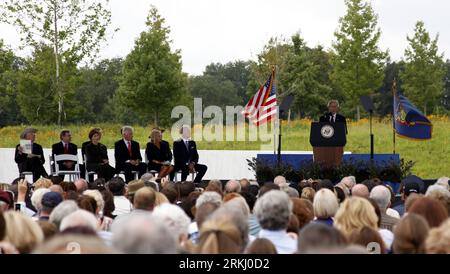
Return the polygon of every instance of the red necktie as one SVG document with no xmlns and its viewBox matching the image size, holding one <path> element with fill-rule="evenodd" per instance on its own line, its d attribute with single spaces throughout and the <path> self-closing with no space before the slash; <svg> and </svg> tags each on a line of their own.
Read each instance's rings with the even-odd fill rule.
<svg viewBox="0 0 450 274">
<path fill-rule="evenodd" d="M 130 158 L 132 155 L 131 142 L 127 142 L 127 146 Z"/>
<path fill-rule="evenodd" d="M 64 154 L 68 154 L 68 144 L 66 144 L 68 143 L 64 144 Z"/>
</svg>

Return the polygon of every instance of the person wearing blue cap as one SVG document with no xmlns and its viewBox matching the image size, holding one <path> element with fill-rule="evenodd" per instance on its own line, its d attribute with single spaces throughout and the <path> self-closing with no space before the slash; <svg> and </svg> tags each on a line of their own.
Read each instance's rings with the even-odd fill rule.
<svg viewBox="0 0 450 274">
<path fill-rule="evenodd" d="M 42 208 L 39 214 L 39 220 L 42 221 L 48 221 L 50 215 L 54 208 L 58 205 L 63 201 L 63 198 L 61 194 L 57 192 L 48 192 L 43 195 L 41 202 L 42 206 Z"/>
<path fill-rule="evenodd" d="M 402 182 L 403 188 L 402 186 L 401 193 L 401 203 L 392 208 L 395 210 L 399 213 L 400 216 L 403 216 L 405 211 L 405 202 L 408 197 L 411 193 L 415 193 L 417 194 L 421 193 L 421 190 L 420 185 L 417 181 L 413 180 L 404 179 Z"/>
</svg>

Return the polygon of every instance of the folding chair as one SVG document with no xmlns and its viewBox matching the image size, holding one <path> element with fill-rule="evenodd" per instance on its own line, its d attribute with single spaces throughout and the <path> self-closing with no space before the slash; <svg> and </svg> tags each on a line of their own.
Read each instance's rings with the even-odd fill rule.
<svg viewBox="0 0 450 274">
<path fill-rule="evenodd" d="M 134 175 L 134 179 L 137 180 L 139 179 L 139 172 L 137 171 L 132 170 L 134 171 L 130 172 Z M 118 171 L 120 172 L 116 174 L 119 176 L 122 175 L 124 180 L 125 181 L 126 181 L 125 174 L 125 172 L 123 171 Z"/>
<path fill-rule="evenodd" d="M 54 167 L 55 163 L 53 159 L 53 155 L 51 154 L 47 157 L 49 157 L 49 165 L 50 175 L 53 176 L 55 175 L 55 169 Z"/>
<path fill-rule="evenodd" d="M 75 181 L 75 180 L 80 178 L 80 172 L 79 167 L 78 156 L 77 155 L 67 154 L 62 154 L 60 155 L 55 155 L 54 159 L 55 165 L 55 171 L 56 169 L 55 175 L 59 176 L 64 175 L 69 175 L 69 181 Z M 75 168 L 73 171 L 63 170 L 59 170 L 59 165 L 57 163 L 61 161 L 71 161 L 75 162 Z"/>
<path fill-rule="evenodd" d="M 177 182 L 181 182 L 182 180 L 181 181 L 182 176 L 182 172 L 181 170 L 177 170 L 176 172 L 175 170 L 174 177 L 174 181 Z M 198 173 L 194 170 L 195 171 L 190 173 L 192 177 L 191 176 L 191 180 L 193 183 L 196 174 Z M 180 180 L 178 180 L 178 174 L 180 178 Z"/>
</svg>

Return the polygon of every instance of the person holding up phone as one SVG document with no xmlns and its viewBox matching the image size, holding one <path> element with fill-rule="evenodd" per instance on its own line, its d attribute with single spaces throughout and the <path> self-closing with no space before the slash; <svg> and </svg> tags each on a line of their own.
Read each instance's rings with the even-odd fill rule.
<svg viewBox="0 0 450 274">
<path fill-rule="evenodd" d="M 23 148 L 18 144 L 15 151 L 15 162 L 17 163 L 20 175 L 24 172 L 32 172 L 33 176 L 33 183 L 41 177 L 49 178 L 44 166 L 45 160 L 43 152 L 42 146 L 34 142 L 36 138 L 37 129 L 33 128 L 27 128 L 20 134 L 20 139 L 25 140 L 31 140 L 31 153 L 25 153 Z"/>
</svg>

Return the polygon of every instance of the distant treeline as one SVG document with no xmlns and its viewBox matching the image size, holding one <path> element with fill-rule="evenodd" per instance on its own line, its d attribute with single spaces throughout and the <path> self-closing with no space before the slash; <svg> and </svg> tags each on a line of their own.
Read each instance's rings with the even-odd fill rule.
<svg viewBox="0 0 450 274">
<path fill-rule="evenodd" d="M 237 60 L 225 64 L 213 63 L 206 66 L 202 75 L 188 75 L 182 71 L 181 51 L 171 49 L 170 29 L 154 7 L 150 10 L 147 22 L 147 28 L 136 40 L 134 49 L 124 58 L 102 60 L 87 65 L 78 58 L 72 58 L 69 52 L 62 52 L 59 56 L 60 71 L 58 81 L 55 81 L 55 54 L 52 44 L 40 43 L 34 45 L 31 56 L 24 58 L 19 57 L 0 40 L 0 126 L 22 124 L 53 124 L 57 122 L 60 99 L 64 101 L 63 118 L 64 123 L 121 123 L 169 125 L 171 110 L 175 105 L 185 105 L 192 109 L 194 96 L 202 98 L 204 107 L 214 104 L 219 107 L 245 105 L 249 99 L 266 80 L 272 67 L 276 66 L 276 83 L 279 101 L 286 95 L 293 95 L 295 99 L 291 109 L 292 118 L 301 117 L 317 118 L 326 108 L 327 100 L 338 99 L 341 103 L 342 112 L 350 118 L 366 115 L 359 105 L 359 96 L 372 95 L 375 107 L 375 115 L 386 116 L 392 112 L 392 86 L 395 79 L 398 91 L 403 93 L 426 114 L 450 114 L 450 60 L 445 61 L 437 46 L 438 35 L 433 39 L 426 30 L 423 22 L 418 21 L 412 34 L 405 38 L 409 42 L 401 61 L 391 61 L 388 51 L 384 52 L 378 46 L 381 31 L 377 26 L 377 17 L 367 0 L 346 0 L 347 14 L 339 21 L 333 44 L 330 49 L 307 45 L 299 33 L 294 34 L 289 38 L 272 37 L 255 60 Z"/>
</svg>

